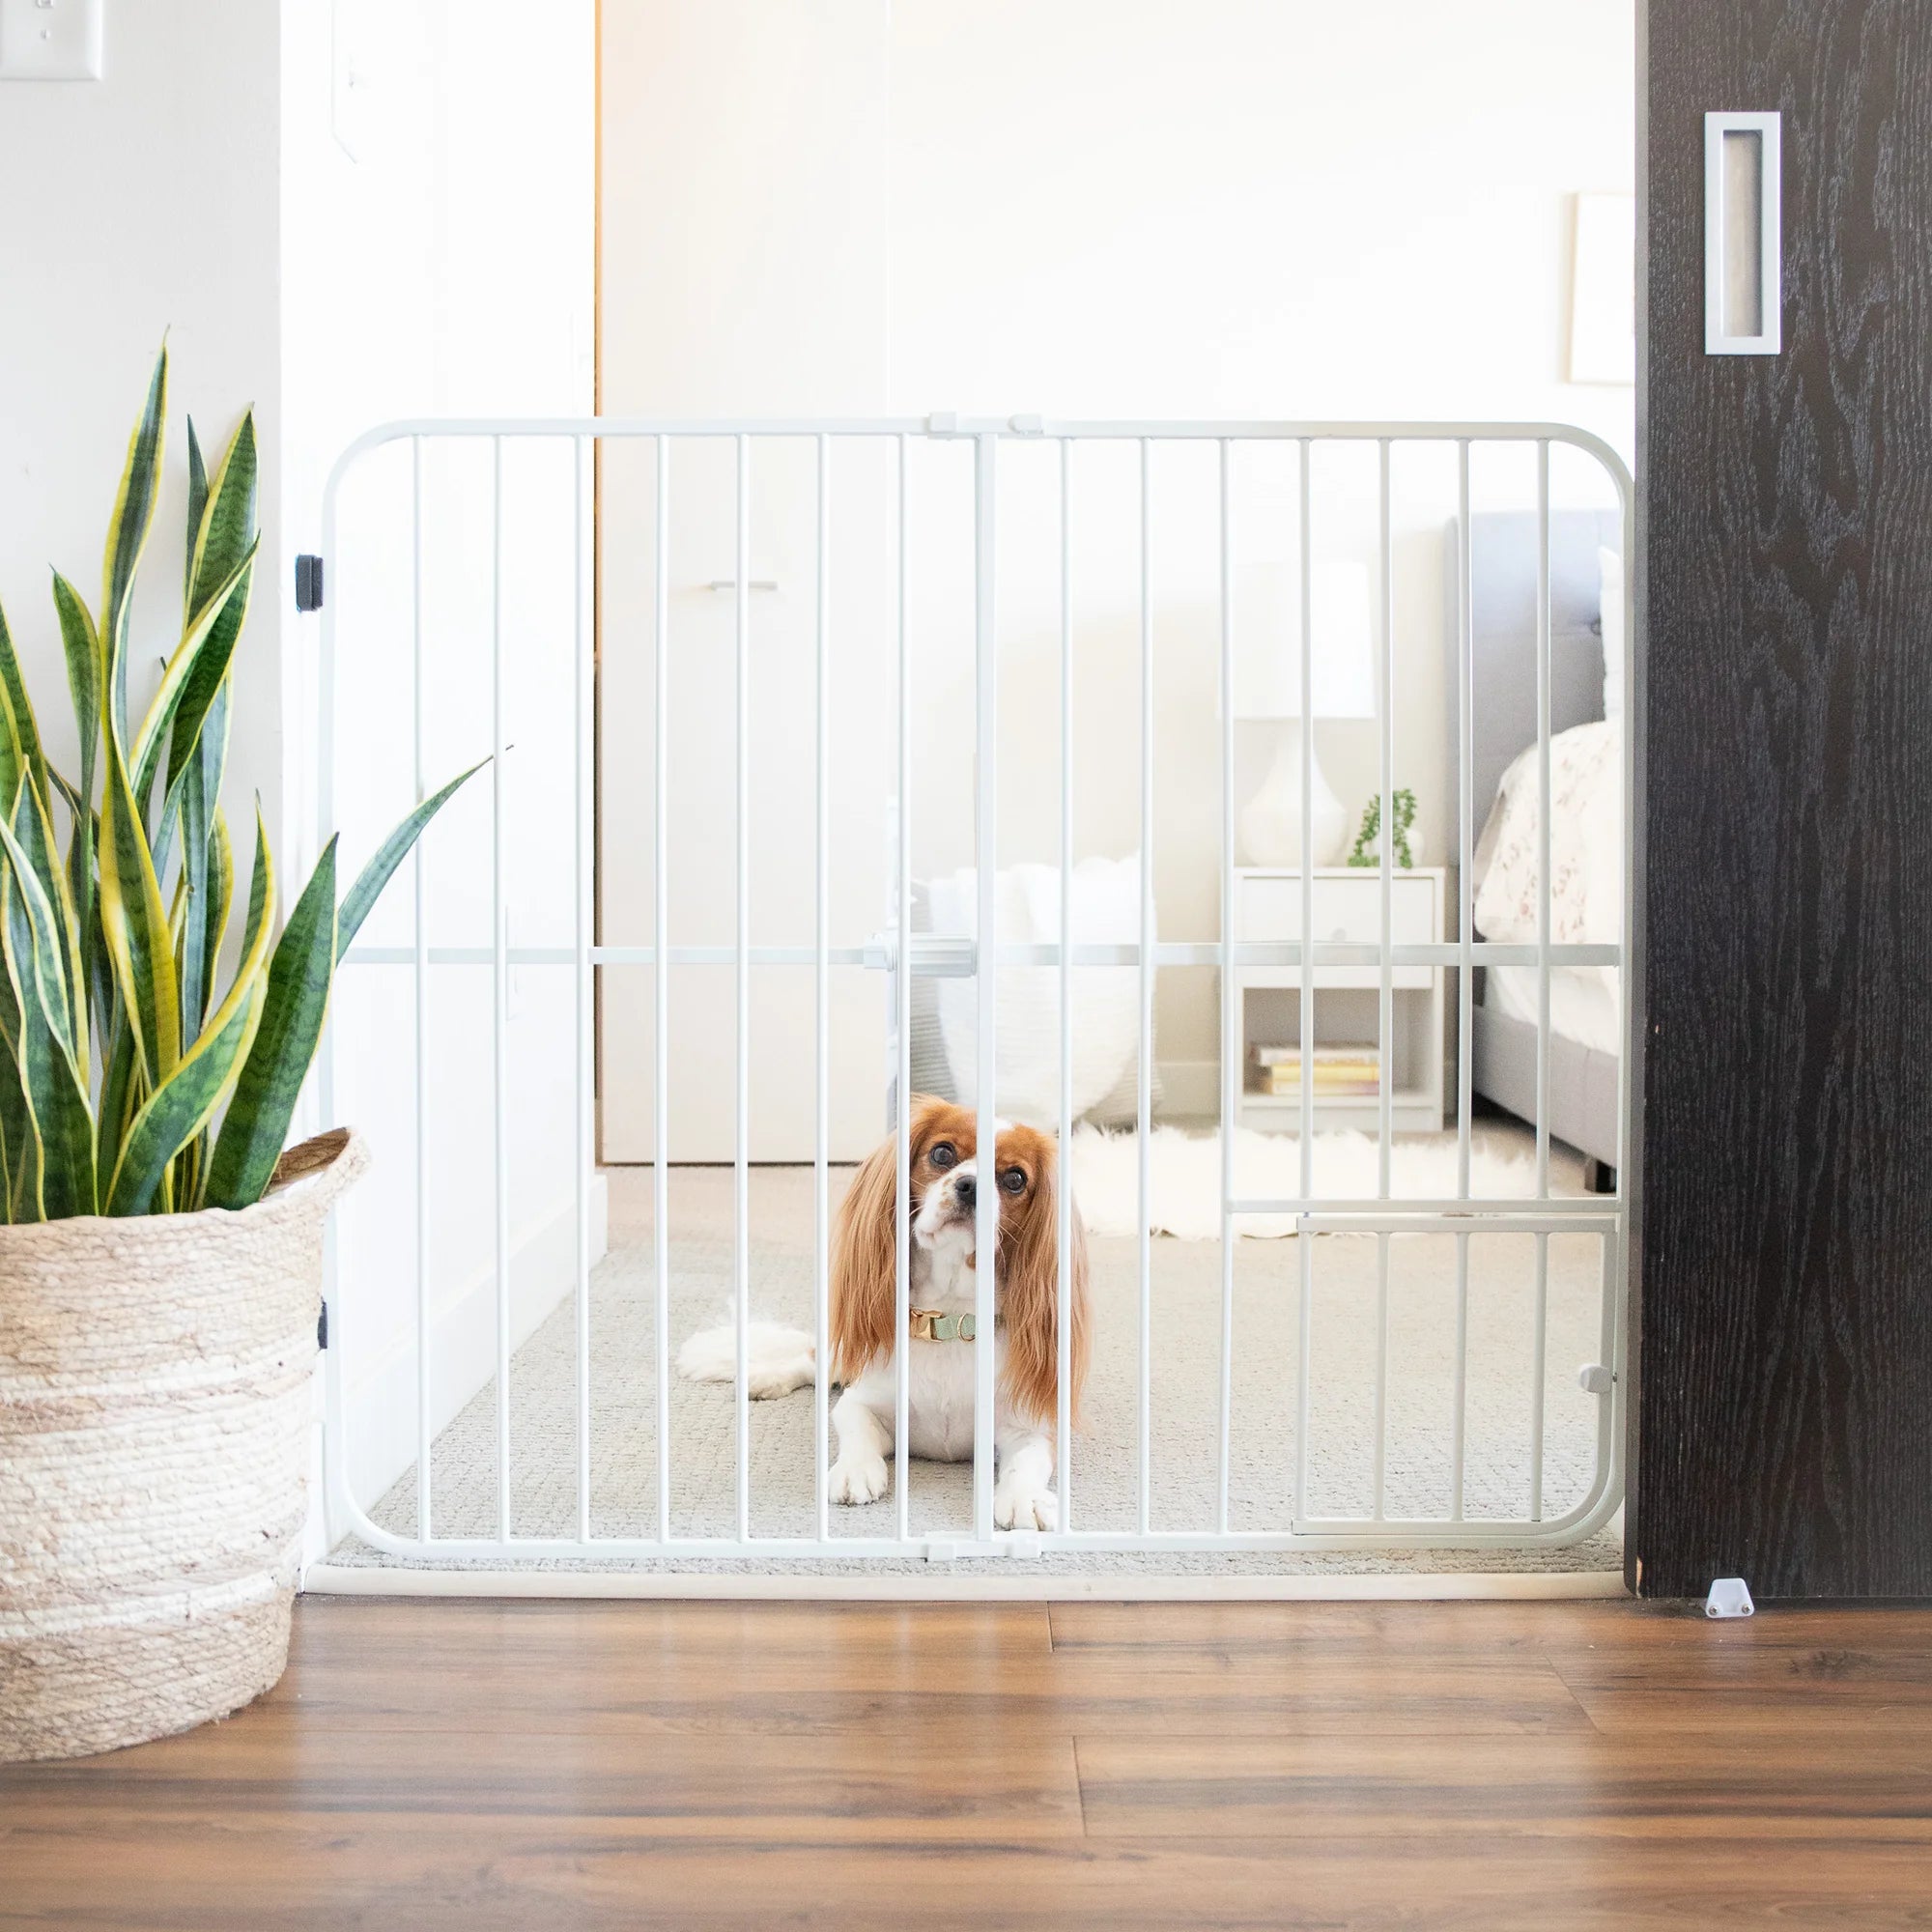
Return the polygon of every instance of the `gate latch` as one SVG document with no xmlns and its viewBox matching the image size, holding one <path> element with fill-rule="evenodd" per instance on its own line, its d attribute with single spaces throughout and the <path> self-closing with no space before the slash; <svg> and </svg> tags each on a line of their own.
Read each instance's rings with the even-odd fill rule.
<svg viewBox="0 0 1932 1932">
<path fill-rule="evenodd" d="M 1591 1363 L 1578 1366 L 1577 1375 L 1578 1384 L 1585 1392 L 1596 1395 L 1609 1394 L 1616 1380 L 1614 1370 L 1605 1365 Z"/>
<path fill-rule="evenodd" d="M 319 554 L 299 554 L 295 560 L 295 590 L 297 611 L 303 612 L 319 611 L 324 604 L 324 559 Z"/>
</svg>

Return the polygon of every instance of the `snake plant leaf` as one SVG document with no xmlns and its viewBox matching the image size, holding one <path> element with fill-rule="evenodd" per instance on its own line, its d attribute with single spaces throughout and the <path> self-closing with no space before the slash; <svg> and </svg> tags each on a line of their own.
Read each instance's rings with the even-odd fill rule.
<svg viewBox="0 0 1932 1932">
<path fill-rule="evenodd" d="M 199 1035 L 208 1011 L 212 959 L 207 951 L 205 914 L 209 890 L 210 828 L 207 803 L 200 785 L 200 766 L 198 760 L 189 766 L 179 794 L 179 814 L 183 839 L 182 867 L 178 882 L 175 911 L 180 928 L 177 950 L 183 1041 L 189 1042 Z"/>
<path fill-rule="evenodd" d="M 186 418 L 188 487 L 186 526 L 186 549 L 184 583 L 184 623 L 192 611 L 197 545 L 208 495 L 208 479 L 205 461 L 191 415 Z"/>
<path fill-rule="evenodd" d="M 234 855 L 225 813 L 218 806 L 212 816 L 208 842 L 207 892 L 201 915 L 202 933 L 201 948 L 204 960 L 202 997 L 204 1013 L 213 989 L 213 978 L 225 935 L 234 895 Z"/>
<path fill-rule="evenodd" d="M 336 838 L 331 837 L 291 915 L 270 961 L 265 1006 L 209 1162 L 203 1196 L 206 1206 L 240 1209 L 260 1199 L 272 1176 L 326 1018 L 336 952 Z"/>
<path fill-rule="evenodd" d="M 172 1072 L 180 1057 L 180 1009 L 168 915 L 115 731 L 105 733 L 106 767 L 99 857 L 99 897 L 103 934 L 121 1003 L 128 1017 L 151 1093 Z"/>
<path fill-rule="evenodd" d="M 221 585 L 256 547 L 258 460 L 252 410 L 243 416 L 206 489 L 203 505 L 191 507 L 189 533 L 191 548 L 187 609 L 190 622 L 200 614 Z"/>
<path fill-rule="evenodd" d="M 253 572 L 231 594 L 227 583 L 238 568 L 248 563 L 256 549 L 257 456 L 252 412 L 244 415 L 209 488 L 204 510 L 191 532 L 189 630 L 201 622 L 213 602 L 226 596 L 187 666 L 178 693 L 162 695 L 168 708 L 167 776 L 163 813 L 154 841 L 157 869 L 163 866 L 172 839 L 182 779 L 213 705 L 225 696 L 228 671 L 247 611 Z M 147 806 L 159 749 L 157 744 L 136 760 L 136 796 Z M 204 788 L 209 800 L 218 795 L 217 781 Z"/>
<path fill-rule="evenodd" d="M 130 437 L 128 456 L 109 525 L 105 553 L 99 632 L 105 659 L 102 677 L 103 700 L 111 706 L 114 724 L 126 738 L 127 629 L 135 574 L 151 529 L 159 492 L 168 389 L 168 357 L 165 340 L 155 363 L 144 407 Z"/>
<path fill-rule="evenodd" d="M 12 826 L 0 822 L 0 848 L 14 871 L 32 951 L 35 989 L 42 1012 L 72 1053 L 73 1009 L 70 993 L 67 952 L 58 915 L 46 885 L 47 874 L 54 870 L 51 856 L 40 837 L 38 799 L 31 783 L 23 781 L 16 796 Z"/>
<path fill-rule="evenodd" d="M 196 613 L 165 668 L 160 682 L 133 742 L 128 760 L 135 799 L 145 808 L 151 795 L 156 772 L 185 686 L 199 657 L 208 644 L 225 611 L 239 600 L 241 608 L 232 630 L 227 635 L 227 649 L 231 653 L 245 609 L 258 537 L 239 563 Z"/>
<path fill-rule="evenodd" d="M 0 691 L 0 797 L 11 801 L 16 793 L 18 782 L 27 763 L 24 747 L 14 722 L 11 707 Z M 13 648 L 4 613 L 0 611 L 0 639 L 5 639 L 6 654 L 12 658 Z"/>
<path fill-rule="evenodd" d="M 48 800 L 46 763 L 31 700 L 22 676 L 16 653 L 4 615 L 0 611 L 0 705 L 4 705 L 11 753 L 20 767 L 32 774 L 43 801 Z"/>
<path fill-rule="evenodd" d="M 39 790 L 31 782 L 20 785 L 12 828 L 47 905 L 55 952 L 55 988 L 61 995 L 65 1036 L 85 1088 L 88 1079 L 87 1014 L 81 952 L 67 878 L 58 859 L 50 813 Z"/>
<path fill-rule="evenodd" d="M 4 929 L 0 937 L 19 1011 L 18 1057 L 26 1098 L 40 1143 L 40 1216 L 54 1219 L 97 1212 L 94 1125 L 86 1083 L 75 1065 L 70 1046 L 71 1022 L 62 980 L 61 948 L 53 928 L 54 915 L 26 852 L 11 828 L 0 823 L 0 843 L 8 864 Z M 32 786 L 23 782 L 14 816 L 31 810 Z"/>
<path fill-rule="evenodd" d="M 425 828 L 457 790 L 489 762 L 487 758 L 469 768 L 420 804 L 395 827 L 362 869 L 341 906 L 338 921 L 338 959 L 346 952 L 384 887 Z"/>
<path fill-rule="evenodd" d="M 4 1137 L 5 1164 L 4 1186 L 0 1186 L 0 1207 L 4 1207 L 6 1222 L 11 1223 L 37 1217 L 33 1207 L 40 1202 L 40 1144 L 26 1101 L 13 1039 L 0 1036 L 0 1137 Z M 12 981 L 0 967 L 0 996 L 12 997 Z"/>
<path fill-rule="evenodd" d="M 267 991 L 266 966 L 272 932 L 274 890 L 272 864 L 258 813 L 258 834 L 242 955 L 229 991 L 194 1045 L 138 1111 L 122 1144 L 104 1208 L 108 1215 L 139 1215 L 148 1211 L 171 1161 L 204 1128 L 236 1081 L 259 1026 Z"/>
<path fill-rule="evenodd" d="M 9 1223 L 43 1219 L 40 1137 L 27 1103 L 19 1062 L 22 1008 L 14 979 L 0 956 L 0 1133 L 4 1133 L 6 1148 L 6 1217 Z M 0 936 L 5 931 L 5 899 L 11 892 L 4 864 L 0 864 Z M 0 937 L 0 954 L 4 954 L 4 937 Z"/>
<path fill-rule="evenodd" d="M 122 1140 L 144 1093 L 133 1033 L 123 1013 L 116 1009 L 102 1050 L 102 1075 L 96 1109 L 96 1172 L 111 1174 L 118 1160 Z"/>
<path fill-rule="evenodd" d="M 53 595 L 58 616 L 80 751 L 79 800 L 89 802 L 85 806 L 69 797 L 75 832 L 69 852 L 70 885 L 83 937 L 90 931 L 96 830 L 91 810 L 100 731 L 101 689 L 100 644 L 91 614 L 71 584 L 57 571 L 53 573 Z"/>
<path fill-rule="evenodd" d="M 169 861 L 190 773 L 198 770 L 203 803 L 219 798 L 226 765 L 231 699 L 227 668 L 234 642 L 230 623 L 239 631 L 239 615 L 233 604 L 221 616 L 190 673 L 176 713 L 168 756 L 168 775 L 163 806 L 152 843 L 157 871 L 164 870 Z M 212 690 L 205 689 L 211 671 L 217 673 Z"/>
</svg>

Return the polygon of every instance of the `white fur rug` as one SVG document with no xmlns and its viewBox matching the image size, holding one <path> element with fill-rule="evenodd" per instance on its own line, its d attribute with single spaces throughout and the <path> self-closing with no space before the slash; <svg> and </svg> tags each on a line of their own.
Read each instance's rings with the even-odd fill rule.
<svg viewBox="0 0 1932 1932">
<path fill-rule="evenodd" d="M 1151 1129 L 1149 1215 L 1153 1232 L 1184 1240 L 1219 1240 L 1221 1225 L 1221 1151 L 1218 1132 L 1196 1134 L 1173 1126 Z M 1094 1236 L 1136 1236 L 1140 1226 L 1137 1134 L 1080 1126 L 1073 1134 L 1070 1163 L 1076 1198 L 1086 1228 Z M 1296 1195 L 1301 1187 L 1299 1137 L 1236 1127 L 1235 1149 L 1236 1194 L 1240 1199 L 1281 1199 Z M 1313 1152 L 1314 1192 L 1318 1198 L 1374 1200 L 1378 1190 L 1378 1141 L 1363 1131 L 1333 1131 L 1315 1135 Z M 1398 1139 L 1391 1149 L 1390 1194 L 1399 1199 L 1443 1199 L 1458 1192 L 1457 1142 L 1453 1134 Z M 1505 1150 L 1477 1139 L 1471 1148 L 1470 1193 L 1479 1198 L 1520 1198 L 1534 1195 L 1534 1153 L 1515 1140 Z M 1290 1215 L 1255 1215 L 1236 1221 L 1238 1235 L 1270 1238 L 1293 1236 L 1296 1226 Z M 1552 1191 L 1574 1192 L 1559 1185 L 1560 1176 L 1552 1162 Z"/>
</svg>

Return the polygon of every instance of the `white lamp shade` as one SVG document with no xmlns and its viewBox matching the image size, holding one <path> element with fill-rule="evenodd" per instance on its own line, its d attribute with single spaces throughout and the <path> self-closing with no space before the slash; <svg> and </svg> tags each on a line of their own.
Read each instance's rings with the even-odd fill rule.
<svg viewBox="0 0 1932 1932">
<path fill-rule="evenodd" d="M 1234 709 L 1237 718 L 1262 720 L 1301 716 L 1300 600 L 1295 572 L 1287 562 L 1257 561 L 1240 571 L 1234 595 Z M 1368 566 L 1357 560 L 1316 558 L 1309 601 L 1315 643 L 1310 677 L 1314 716 L 1326 719 L 1370 719 L 1377 715 L 1374 639 Z"/>
</svg>

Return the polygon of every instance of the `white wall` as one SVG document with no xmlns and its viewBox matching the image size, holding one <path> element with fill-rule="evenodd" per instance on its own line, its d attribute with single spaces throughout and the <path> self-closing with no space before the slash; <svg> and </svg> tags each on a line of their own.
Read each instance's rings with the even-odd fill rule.
<svg viewBox="0 0 1932 1932">
<path fill-rule="evenodd" d="M 383 416 L 469 410 L 586 412 L 591 405 L 593 0 L 551 0 L 538 37 L 509 0 L 108 0 L 104 82 L 0 86 L 0 591 L 53 746 L 66 762 L 65 676 L 45 583 L 50 562 L 97 598 L 104 526 L 155 347 L 168 329 L 174 373 L 167 484 L 136 614 L 136 654 L 160 654 L 178 632 L 187 410 L 212 446 L 252 402 L 262 440 L 262 560 L 238 668 L 227 807 L 240 827 L 260 792 L 284 881 L 300 881 L 317 854 L 314 679 L 320 620 L 293 611 L 292 556 L 320 546 L 323 480 L 343 443 Z M 413 1456 L 413 1032 L 406 974 L 351 968 L 336 991 L 337 1114 L 369 1133 L 377 1167 L 342 1209 L 338 1230 L 348 1379 L 369 1426 L 357 1468 L 366 1501 Z M 520 941 L 568 933 L 569 876 L 554 844 L 568 818 L 573 582 L 567 505 L 541 507 L 531 474 L 513 466 L 508 497 L 529 513 L 503 573 L 514 737 L 507 857 Z M 328 559 L 344 665 L 340 826 L 344 884 L 410 802 L 408 467 L 375 465 L 345 499 L 341 554 Z M 490 1368 L 467 1344 L 494 1328 L 487 975 L 438 982 L 431 1051 L 431 1294 L 448 1348 L 437 1400 L 445 1414 Z M 568 1081 L 574 1014 L 561 974 L 516 986 L 510 1037 L 513 1292 L 523 1327 L 574 1278 L 574 1175 Z M 431 461 L 427 767 L 434 782 L 490 750 L 475 473 Z M 450 886 L 435 903 L 437 944 L 474 938 L 487 876 L 488 793 L 478 789 L 431 835 Z M 406 873 L 364 932 L 377 943 L 409 932 L 412 900 Z"/>
<path fill-rule="evenodd" d="M 97 83 L 0 83 L 0 593 L 44 731 L 68 763 L 73 739 L 62 655 L 48 589 L 50 565 L 69 575 L 98 614 L 105 527 L 152 361 L 165 329 L 173 367 L 165 490 L 144 565 L 133 631 L 135 664 L 163 654 L 179 638 L 186 469 L 185 414 L 193 413 L 204 445 L 217 451 L 247 406 L 256 406 L 264 473 L 272 478 L 281 451 L 278 147 L 279 9 L 257 0 L 198 0 L 163 7 L 123 3 L 108 6 L 104 79 Z M 263 495 L 263 543 L 248 629 L 239 655 L 227 799 L 238 823 L 259 790 L 273 837 L 282 820 L 280 582 L 287 569 L 277 492 Z"/>
<path fill-rule="evenodd" d="M 588 412 L 592 405 L 594 9 L 590 0 L 549 5 L 540 37 L 510 0 L 285 0 L 283 99 L 287 429 L 282 476 L 291 549 L 320 549 L 323 490 L 330 466 L 353 437 L 392 416 Z M 369 1503 L 414 1457 L 415 1012 L 409 968 L 349 967 L 339 980 L 331 1019 L 337 1057 L 336 1113 L 369 1134 L 377 1164 L 339 1215 L 337 1252 L 356 1495 Z M 505 879 L 516 944 L 569 944 L 574 573 L 568 452 L 551 444 L 506 451 L 502 630 L 505 659 Z M 412 803 L 412 483 L 408 443 L 370 456 L 345 479 L 327 592 L 336 622 L 339 764 L 334 820 L 350 872 Z M 427 1056 L 429 1295 L 440 1338 L 435 1406 L 440 1424 L 493 1372 L 495 1319 L 495 1205 L 490 972 L 459 967 L 432 971 Z M 491 463 L 488 443 L 423 446 L 424 774 L 431 788 L 491 752 Z M 571 976 L 555 968 L 520 970 L 512 980 L 506 1037 L 513 1304 L 521 1336 L 575 1279 Z M 428 834 L 430 944 L 489 945 L 491 774 L 483 773 Z M 365 945 L 412 943 L 414 877 L 406 867 L 362 932 Z M 302 679 L 293 744 L 314 746 L 310 681 Z M 319 646 L 319 617 L 293 627 L 305 658 Z M 602 1248 L 601 1187 L 591 1222 L 593 1258 Z M 343 70 L 354 71 L 356 99 L 343 107 Z"/>
<path fill-rule="evenodd" d="M 1345 8 L 1318 0 L 850 0 L 850 4 L 651 0 L 612 14 L 604 41 L 603 381 L 609 410 L 1345 418 L 1549 418 L 1578 424 L 1633 454 L 1633 391 L 1564 381 L 1573 195 L 1631 186 L 1634 123 L 1633 0 L 1390 0 Z M 1184 454 L 1161 459 L 1156 565 L 1156 883 L 1164 937 L 1212 939 L 1218 913 L 1219 736 L 1215 708 L 1211 466 Z M 1076 533 L 1076 852 L 1122 855 L 1138 846 L 1137 481 L 1127 452 L 1087 464 Z M 1053 858 L 1058 810 L 1057 544 L 1051 476 L 1015 456 L 1001 505 L 1001 861 Z M 970 583 L 960 544 L 933 524 L 916 537 L 917 869 L 927 874 L 971 862 Z M 1449 831 L 1443 726 L 1441 531 L 1455 495 L 1440 456 L 1399 472 L 1396 510 L 1398 656 L 1396 782 L 1416 788 L 1437 860 Z M 883 772 L 867 693 L 890 695 L 890 632 L 875 610 L 842 618 L 838 640 L 855 727 L 836 747 L 841 848 L 834 901 L 854 925 L 875 917 L 886 860 Z M 797 801 L 811 783 L 808 716 L 759 736 L 752 811 L 769 919 L 802 913 Z M 676 828 L 672 881 L 675 936 L 693 938 L 728 896 L 729 796 Z M 1206 1091 L 1216 1039 L 1211 974 L 1163 975 L 1160 1045 L 1182 1103 Z M 797 638 L 810 607 L 810 526 L 756 525 L 753 572 L 791 580 L 754 613 L 766 639 Z M 1372 539 L 1370 476 L 1342 463 L 1318 474 L 1317 542 L 1358 554 Z M 636 690 L 610 682 L 613 648 L 648 647 L 635 593 L 606 585 L 608 734 L 648 728 Z M 1328 776 L 1355 811 L 1377 784 L 1373 724 L 1320 726 Z M 1284 555 L 1294 514 L 1286 476 L 1259 461 L 1244 483 L 1257 551 Z M 717 689 L 710 709 L 687 693 L 677 732 L 716 778 L 730 749 Z M 686 576 L 716 576 L 725 496 L 706 523 L 672 537 Z M 649 529 L 647 496 L 620 471 L 607 479 L 606 528 Z M 1277 726 L 1243 725 L 1236 750 L 1240 795 L 1259 782 Z M 1524 469 L 1478 464 L 1478 507 L 1521 498 Z M 634 875 L 607 863 L 606 919 L 635 915 Z M 620 1082 L 648 1072 L 643 1039 L 607 1076 L 607 1120 Z M 679 651 L 729 645 L 694 606 Z M 794 1067 L 809 1037 L 796 1026 L 757 1061 Z M 966 507 L 937 451 L 926 501 Z M 722 1076 L 683 1038 L 691 1092 Z M 1590 479 L 1558 463 L 1557 495 L 1591 500 Z M 851 1059 L 876 1093 L 872 1039 Z"/>
</svg>

